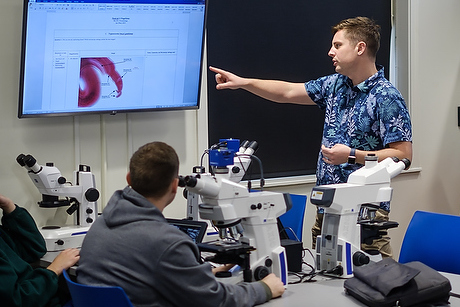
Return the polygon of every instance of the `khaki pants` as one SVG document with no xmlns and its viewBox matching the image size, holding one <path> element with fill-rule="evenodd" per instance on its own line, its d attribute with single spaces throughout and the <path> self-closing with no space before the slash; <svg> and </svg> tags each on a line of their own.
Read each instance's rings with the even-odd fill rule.
<svg viewBox="0 0 460 307">
<path fill-rule="evenodd" d="M 390 236 L 385 236 L 378 239 L 373 240 L 372 244 L 362 244 L 361 246 L 362 250 L 373 249 L 379 250 L 383 258 L 389 257 L 393 258 L 393 254 L 392 249 L 390 243 Z M 312 249 L 316 249 L 316 240 L 317 236 L 321 235 L 321 232 L 324 213 L 317 213 L 315 222 L 311 230 L 312 232 Z M 375 220 L 380 221 L 389 221 L 389 214 L 386 210 L 378 209 L 376 213 Z"/>
</svg>

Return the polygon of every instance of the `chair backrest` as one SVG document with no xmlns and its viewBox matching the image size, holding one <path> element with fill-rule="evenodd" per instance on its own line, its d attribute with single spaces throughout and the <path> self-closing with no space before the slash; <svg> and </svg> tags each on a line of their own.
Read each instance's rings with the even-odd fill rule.
<svg viewBox="0 0 460 307">
<path fill-rule="evenodd" d="M 63 274 L 68 286 L 72 300 L 73 307 L 133 307 L 129 299 L 124 291 L 121 287 L 113 286 L 115 287 L 90 286 L 77 283 L 71 280 L 67 272 L 64 269 Z"/>
<path fill-rule="evenodd" d="M 281 223 L 289 238 L 289 239 L 297 241 L 302 241 L 303 229 L 304 216 L 306 207 L 307 195 L 290 194 L 292 201 L 293 205 L 291 209 L 279 217 Z"/>
<path fill-rule="evenodd" d="M 413 216 L 407 229 L 403 241 L 398 262 L 405 263 L 412 261 L 419 261 L 432 268 L 439 271 L 451 273 L 460 274 L 460 216 L 421 211 L 416 211 Z"/>
</svg>

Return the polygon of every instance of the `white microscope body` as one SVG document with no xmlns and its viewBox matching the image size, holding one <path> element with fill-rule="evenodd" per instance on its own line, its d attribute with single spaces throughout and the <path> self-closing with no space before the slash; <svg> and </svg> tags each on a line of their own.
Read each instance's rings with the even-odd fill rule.
<svg viewBox="0 0 460 307">
<path fill-rule="evenodd" d="M 74 171 L 73 185 L 64 178 L 56 167 L 50 163 L 45 166 L 40 166 L 32 155 L 26 155 L 20 154 L 17 158 L 17 162 L 28 170 L 28 174 L 34 184 L 42 195 L 43 200 L 38 203 L 41 208 L 54 208 L 64 206 L 70 207 L 66 210 L 69 215 L 75 212 L 78 213 L 74 217 L 74 225 L 66 226 L 58 226 L 52 225 L 40 227 L 40 231 L 45 240 L 47 249 L 47 253 L 43 258 L 44 260 L 51 261 L 63 250 L 69 248 L 80 248 L 85 235 L 96 218 L 98 214 L 97 207 L 97 201 L 99 197 L 99 192 L 95 187 L 95 179 L 88 166 L 80 165 L 78 171 Z"/>
<path fill-rule="evenodd" d="M 376 156 L 368 156 L 364 166 L 352 173 L 346 183 L 318 186 L 312 189 L 311 200 L 312 204 L 325 208 L 321 235 L 317 239 L 316 249 L 317 257 L 317 269 L 327 274 L 348 278 L 353 276 L 353 267 L 364 265 L 372 261 L 377 261 L 381 259 L 380 253 L 371 254 L 361 250 L 361 224 L 357 221 L 362 205 L 373 205 L 378 208 L 380 202 L 390 201 L 392 197 L 392 189 L 389 181 L 410 165 L 410 161 L 406 159 L 396 162 L 391 158 L 387 158 L 379 163 Z"/>
<path fill-rule="evenodd" d="M 216 149 L 211 149 L 207 151 L 214 158 L 220 160 L 217 164 L 225 164 L 225 167 L 222 167 L 218 176 L 229 180 L 236 183 L 240 183 L 251 163 L 251 155 L 257 150 L 258 146 L 256 141 L 248 142 L 250 141 L 244 141 L 240 144 L 239 139 L 222 139 L 221 142 L 225 148 L 233 147 L 235 152 L 238 147 L 238 151 L 233 153 L 229 152 L 223 154 L 216 145 Z M 187 218 L 194 220 L 202 220 L 199 215 L 199 204 L 201 201 L 201 196 L 187 189 L 186 191 L 187 207 Z M 204 173 L 204 168 L 199 166 L 193 168 L 193 173 L 198 174 Z M 226 159 L 226 163 L 222 161 Z M 208 232 L 212 232 L 212 228 L 211 230 Z"/>
<path fill-rule="evenodd" d="M 250 193 L 246 187 L 233 181 L 226 165 L 214 168 L 214 174 L 204 173 L 191 175 L 184 178 L 184 184 L 187 192 L 200 196 L 201 200 L 198 209 L 201 219 L 213 221 L 214 226 L 219 229 L 219 237 L 216 241 L 199 244 L 201 251 L 216 253 L 210 261 L 223 264 L 229 263 L 238 264 L 242 270 L 238 272 L 234 272 L 234 276 L 227 278 L 233 283 L 244 281 L 258 281 L 270 273 L 275 273 L 287 286 L 287 263 L 285 249 L 281 246 L 277 222 L 277 218 L 292 207 L 292 202 L 289 194 L 264 191 Z M 234 163 L 232 155 L 230 164 Z M 242 176 L 238 179 L 233 179 L 237 181 L 241 180 Z"/>
</svg>

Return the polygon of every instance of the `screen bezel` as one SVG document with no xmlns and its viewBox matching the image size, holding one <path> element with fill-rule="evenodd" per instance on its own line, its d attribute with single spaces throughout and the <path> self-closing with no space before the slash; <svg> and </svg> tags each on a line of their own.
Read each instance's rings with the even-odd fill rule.
<svg viewBox="0 0 460 307">
<path fill-rule="evenodd" d="M 65 112 L 28 113 L 25 113 L 24 106 L 24 80 L 26 69 L 26 51 L 28 4 L 30 0 L 23 0 L 22 34 L 21 47 L 20 75 L 19 82 L 18 110 L 17 114 L 18 118 L 62 117 L 67 116 L 79 116 L 101 114 L 115 115 L 119 113 L 159 112 L 166 111 L 189 110 L 196 110 L 200 108 L 203 68 L 205 40 L 206 23 L 207 17 L 208 0 L 199 1 L 204 3 L 204 16 L 201 41 L 201 51 L 198 76 L 197 95 L 196 105 L 192 105 L 168 107 L 161 107 L 141 108 L 137 107 L 121 109 L 90 110 L 91 109 L 78 112 L 73 111 Z M 183 3 L 192 4 L 198 2 L 198 1 L 189 0 L 184 0 Z M 133 0 L 120 0 L 116 3 L 131 3 Z M 56 0 L 55 3 L 64 3 L 70 1 L 64 1 Z M 178 2 L 173 0 L 172 0 L 168 2 Z"/>
<path fill-rule="evenodd" d="M 170 225 L 183 227 L 188 228 L 199 229 L 199 232 L 196 239 L 195 243 L 200 243 L 202 242 L 207 230 L 208 225 L 206 222 L 202 221 L 191 220 L 183 219 L 179 219 L 167 218 L 166 220 Z"/>
</svg>

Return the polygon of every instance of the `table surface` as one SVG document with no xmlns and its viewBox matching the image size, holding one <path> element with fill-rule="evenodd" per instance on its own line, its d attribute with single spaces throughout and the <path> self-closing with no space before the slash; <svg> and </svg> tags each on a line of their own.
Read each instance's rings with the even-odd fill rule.
<svg viewBox="0 0 460 307">
<path fill-rule="evenodd" d="M 345 279 L 322 277 L 324 276 L 318 276 L 314 278 L 316 282 L 307 282 L 296 284 L 289 284 L 285 292 L 281 298 L 274 299 L 262 305 L 265 307 L 288 307 L 308 305 L 309 306 L 337 306 L 346 307 L 367 306 L 345 293 L 343 285 Z M 451 293 L 460 294 L 460 275 L 445 273 L 441 273 L 450 280 L 452 287 Z M 460 307 L 460 298 L 451 295 L 450 300 L 450 306 L 455 307 Z"/>
<path fill-rule="evenodd" d="M 367 306 L 345 293 L 343 284 L 346 279 L 340 278 L 333 278 L 321 275 L 318 275 L 313 278 L 314 282 L 306 282 L 288 285 L 286 290 L 282 297 L 273 299 L 270 301 L 261 305 L 264 307 L 292 307 L 308 305 L 309 306 L 337 306 L 346 307 Z M 460 275 L 441 272 L 444 276 L 448 278 L 452 287 L 451 293 L 457 296 L 450 296 L 450 307 L 460 307 Z M 290 276 L 289 281 L 294 282 L 299 279 L 295 276 Z M 40 266 L 45 267 L 50 263 L 42 260 Z M 70 274 L 75 275 L 75 267 L 70 268 Z"/>
</svg>

